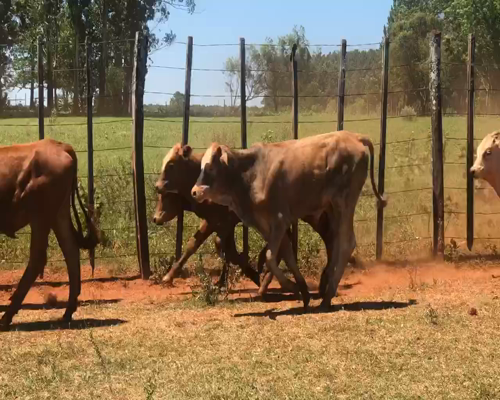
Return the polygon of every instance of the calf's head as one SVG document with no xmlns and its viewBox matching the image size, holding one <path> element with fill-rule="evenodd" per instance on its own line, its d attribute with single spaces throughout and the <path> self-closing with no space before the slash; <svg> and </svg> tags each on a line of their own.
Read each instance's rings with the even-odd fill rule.
<svg viewBox="0 0 500 400">
<path fill-rule="evenodd" d="M 186 182 L 186 171 L 188 170 L 189 166 L 190 157 L 192 153 L 192 148 L 188 145 L 183 146 L 178 142 L 167 154 L 163 160 L 160 176 L 155 186 L 157 193 L 162 194 L 170 192 L 177 193 L 181 190 Z"/>
<path fill-rule="evenodd" d="M 182 186 L 185 182 L 187 163 L 192 152 L 191 146 L 181 146 L 181 144 L 176 144 L 167 154 L 163 161 L 160 176 L 155 185 L 158 195 L 153 222 L 160 225 L 172 220 L 182 211 L 182 196 L 178 193 L 182 188 Z"/>
<path fill-rule="evenodd" d="M 165 193 L 163 194 L 158 194 L 158 197 L 156 205 L 155 212 L 153 218 L 153 222 L 158 225 L 162 225 L 174 219 L 183 210 L 182 205 L 182 199 L 180 194 L 174 193 Z"/>
<path fill-rule="evenodd" d="M 478 179 L 482 179 L 488 182 L 500 197 L 500 132 L 493 132 L 485 137 L 477 148 L 477 155 L 474 164 L 471 169 L 471 172 L 474 178 Z"/>
<path fill-rule="evenodd" d="M 233 183 L 231 177 L 232 157 L 229 148 L 220 145 L 216 143 L 213 143 L 206 151 L 202 159 L 201 166 L 201 172 L 196 182 L 191 191 L 192 197 L 199 202 L 208 201 L 227 206 L 229 206 L 231 198 L 229 194 Z"/>
</svg>

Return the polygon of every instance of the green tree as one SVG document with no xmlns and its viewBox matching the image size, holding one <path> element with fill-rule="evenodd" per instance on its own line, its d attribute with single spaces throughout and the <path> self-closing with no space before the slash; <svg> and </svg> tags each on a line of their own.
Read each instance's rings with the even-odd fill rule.
<svg viewBox="0 0 500 400">
<path fill-rule="evenodd" d="M 18 32 L 18 26 L 17 21 L 14 17 L 14 11 L 13 2 L 10 0 L 2 0 L 0 3 L 0 111 L 5 107 L 7 96 L 4 92 L 6 87 L 8 87 L 12 76 L 10 69 L 11 58 L 9 53 L 16 39 Z"/>
<path fill-rule="evenodd" d="M 476 71 L 479 83 L 483 91 L 479 92 L 477 98 L 484 101 L 487 112 L 491 112 L 497 108 L 497 102 L 489 101 L 495 83 L 500 79 L 500 74 L 497 69 L 500 62 L 500 1 L 496 0 L 394 0 L 388 20 L 388 28 L 391 39 L 391 62 L 411 63 L 419 60 L 426 61 L 429 51 L 428 36 L 432 29 L 442 30 L 442 82 L 446 89 L 443 94 L 445 107 L 461 110 L 465 105 L 466 73 L 464 66 L 455 64 L 467 62 L 468 35 L 472 33 L 476 36 L 476 60 L 478 64 Z M 391 83 L 395 78 L 399 88 L 405 89 L 405 86 L 423 84 L 426 88 L 428 75 L 423 68 L 412 66 L 405 71 L 401 68 L 396 74 L 391 73 Z M 403 101 L 424 111 L 427 106 L 427 99 L 424 91 L 419 95 L 410 95 Z"/>
<path fill-rule="evenodd" d="M 226 89 L 230 94 L 230 106 L 234 108 L 237 105 L 240 98 L 239 94 L 241 83 L 241 66 L 240 59 L 235 57 L 231 57 L 226 60 L 224 67 L 226 79 L 225 86 L 226 84 Z M 249 101 L 259 96 L 263 93 L 263 89 L 262 81 L 257 70 L 258 66 L 251 57 L 247 55 L 246 58 L 245 81 L 246 93 L 246 100 Z"/>
<path fill-rule="evenodd" d="M 150 36 L 150 49 L 169 44 L 175 39 L 175 34 L 170 31 L 160 38 L 149 27 L 149 22 L 154 21 L 159 24 L 169 19 L 171 7 L 191 13 L 195 11 L 195 0 L 18 0 L 1 0 L 0 5 L 0 43 L 8 45 L 0 47 L 0 98 L 5 98 L 4 89 L 9 86 L 17 86 L 31 89 L 30 106 L 34 106 L 34 88 L 36 81 L 35 73 L 37 49 L 37 38 L 40 34 L 45 40 L 45 74 L 48 85 L 54 88 L 47 95 L 49 106 L 53 98 L 57 104 L 58 96 L 62 96 L 62 104 L 67 109 L 72 101 L 75 114 L 81 111 L 79 99 L 84 93 L 85 76 L 81 68 L 85 66 L 86 58 L 83 43 L 87 37 L 94 43 L 91 64 L 96 72 L 93 76 L 97 96 L 104 95 L 97 104 L 99 112 L 103 113 L 109 110 L 115 113 L 124 113 L 129 109 L 135 36 L 136 31 L 141 31 Z M 116 90 L 117 79 L 113 78 L 112 87 L 107 88 L 106 77 L 110 71 L 115 71 L 120 68 L 124 70 L 124 74 L 119 74 L 118 79 L 123 76 L 121 89 L 118 94 Z M 113 100 L 113 106 L 106 109 L 105 104 L 105 97 L 109 96 L 111 91 L 119 97 Z M 62 70 L 71 68 L 72 72 L 51 74 L 52 69 Z M 106 40 L 107 44 L 101 43 Z"/>
<path fill-rule="evenodd" d="M 167 109 L 169 115 L 174 116 L 182 116 L 183 114 L 184 108 L 185 96 L 182 92 L 176 91 L 173 95 L 170 101 L 169 105 Z"/>
<path fill-rule="evenodd" d="M 441 22 L 438 17 L 421 11 L 413 12 L 406 10 L 395 14 L 391 17 L 388 31 L 391 39 L 391 57 L 390 62 L 393 67 L 391 71 L 391 87 L 406 91 L 402 95 L 402 104 L 397 108 L 402 108 L 406 106 L 413 106 L 419 113 L 423 113 L 428 109 L 429 95 L 427 90 L 429 83 L 428 61 L 429 57 L 429 35 L 432 30 L 441 28 Z"/>
</svg>

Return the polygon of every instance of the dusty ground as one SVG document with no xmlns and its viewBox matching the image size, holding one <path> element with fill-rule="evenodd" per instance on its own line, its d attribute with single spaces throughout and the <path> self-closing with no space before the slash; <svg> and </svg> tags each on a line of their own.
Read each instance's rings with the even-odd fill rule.
<svg viewBox="0 0 500 400">
<path fill-rule="evenodd" d="M 437 284 L 458 287 L 473 287 L 475 291 L 489 291 L 494 295 L 500 295 L 500 292 L 494 292 L 500 283 L 500 264 L 489 263 L 483 266 L 477 263 L 456 265 L 448 263 L 417 263 L 419 264 L 396 265 L 374 264 L 356 268 L 347 267 L 339 289 L 339 297 L 335 303 L 349 302 L 349 298 L 355 298 L 384 296 L 390 298 L 402 291 L 433 287 Z M 79 299 L 84 304 L 115 302 L 155 304 L 192 298 L 193 291 L 199 290 L 199 281 L 196 276 L 185 279 L 176 279 L 173 286 L 164 286 L 140 279 L 138 275 L 111 276 L 104 267 L 97 269 L 92 279 L 90 267 L 82 267 L 82 292 Z M 24 301 L 24 309 L 40 308 L 50 302 L 49 297 L 55 295 L 57 299 L 57 304 L 51 303 L 56 308 L 63 308 L 68 296 L 67 274 L 61 272 L 55 273 L 47 270 L 43 279 L 38 279 Z M 21 277 L 23 270 L 16 271 L 0 271 L 0 312 L 9 304 L 9 298 Z M 257 295 L 257 288 L 251 281 L 243 279 L 231 287 L 229 299 L 244 301 L 263 301 Z M 274 280 L 271 285 L 269 294 L 265 300 L 270 302 L 291 301 L 297 302 L 293 295 L 281 293 L 278 283 Z M 314 296 L 318 286 L 315 279 L 308 279 L 308 285 Z"/>
</svg>

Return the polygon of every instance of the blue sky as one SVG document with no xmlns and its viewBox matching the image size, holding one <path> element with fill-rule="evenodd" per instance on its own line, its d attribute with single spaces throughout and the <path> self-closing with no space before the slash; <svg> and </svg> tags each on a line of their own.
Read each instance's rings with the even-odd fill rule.
<svg viewBox="0 0 500 400">
<path fill-rule="evenodd" d="M 302 25 L 311 44 L 339 43 L 343 37 L 351 44 L 376 42 L 381 40 L 383 28 L 393 0 L 321 0 L 312 2 L 293 0 L 196 0 L 197 6 L 195 13 L 190 15 L 180 10 L 171 9 L 171 18 L 167 23 L 157 26 L 154 31 L 159 37 L 171 29 L 177 36 L 177 41 L 186 42 L 189 35 L 193 36 L 194 44 L 223 43 L 239 43 L 239 38 L 244 37 L 247 43 L 263 43 L 266 37 L 276 38 L 291 32 L 294 25 Z M 184 91 L 184 71 L 157 69 L 150 68 L 148 73 L 145 90 L 167 92 Z M 239 46 L 215 47 L 195 47 L 193 57 L 193 68 L 222 68 L 227 57 L 239 55 Z M 223 75 L 219 72 L 192 71 L 192 94 L 226 94 Z M 174 43 L 171 47 L 158 51 L 150 56 L 154 65 L 173 66 L 183 67 L 185 63 L 186 45 Z M 169 101 L 169 96 L 146 94 L 145 102 L 163 104 Z M 192 98 L 192 103 L 211 104 L 223 104 L 223 98 Z M 24 90 L 16 96 L 24 97 Z M 324 52 L 332 49 L 323 47 Z M 157 24 L 151 24 L 152 29 Z M 15 97 L 13 92 L 9 97 Z"/>
<path fill-rule="evenodd" d="M 177 36 L 177 41 L 186 42 L 189 35 L 193 36 L 194 44 L 223 43 L 239 43 L 239 38 L 244 37 L 247 43 L 263 43 L 268 36 L 274 39 L 290 32 L 296 24 L 305 27 L 306 36 L 311 44 L 322 44 L 339 43 L 344 38 L 350 43 L 368 43 L 380 41 L 393 0 L 322 0 L 313 2 L 293 0 L 254 0 L 250 1 L 234 0 L 197 0 L 197 8 L 193 16 L 179 10 L 172 10 L 170 20 L 165 24 L 156 28 L 155 33 L 161 35 L 171 29 Z M 195 47 L 193 51 L 193 68 L 222 68 L 226 59 L 231 56 L 239 57 L 239 46 L 215 47 Z M 167 92 L 184 91 L 184 71 L 153 69 L 148 70 L 146 90 Z M 196 94 L 226 94 L 223 74 L 219 72 L 209 72 L 193 71 L 191 93 Z M 175 44 L 170 47 L 155 53 L 151 57 L 154 65 L 185 66 L 186 45 Z M 170 100 L 168 96 L 146 94 L 145 103 L 163 103 Z M 192 98 L 192 103 L 211 104 L 223 104 L 224 98 Z M 333 48 L 323 48 L 324 52 Z"/>
</svg>

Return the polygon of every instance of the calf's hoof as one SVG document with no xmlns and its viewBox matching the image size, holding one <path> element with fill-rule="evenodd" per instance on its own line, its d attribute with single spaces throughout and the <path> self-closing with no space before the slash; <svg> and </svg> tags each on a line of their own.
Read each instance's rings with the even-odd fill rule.
<svg viewBox="0 0 500 400">
<path fill-rule="evenodd" d="M 162 284 L 172 286 L 173 284 L 173 277 L 169 274 L 168 274 L 164 276 L 162 280 Z"/>
<path fill-rule="evenodd" d="M 267 289 L 265 286 L 259 286 L 258 293 L 257 291 L 258 296 L 263 297 L 266 295 Z"/>
<path fill-rule="evenodd" d="M 304 311 L 306 312 L 308 311 L 308 307 L 310 302 L 310 295 L 308 291 L 304 292 L 306 293 L 302 293 L 302 297 L 304 306 Z"/>
<path fill-rule="evenodd" d="M 329 300 L 323 299 L 320 305 L 320 309 L 323 311 L 329 311 L 331 308 L 331 300 Z"/>
<path fill-rule="evenodd" d="M 9 331 L 10 327 L 10 322 L 6 321 L 0 320 L 0 332 L 5 332 Z"/>
<path fill-rule="evenodd" d="M 73 312 L 69 312 L 67 310 L 61 319 L 61 322 L 68 323 L 72 322 L 72 316 Z"/>
<path fill-rule="evenodd" d="M 219 279 L 217 283 L 215 285 L 220 289 L 221 289 L 226 286 L 226 284 L 225 280 Z"/>
</svg>

